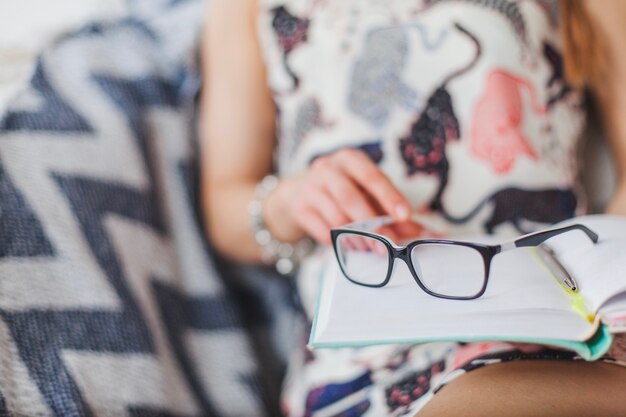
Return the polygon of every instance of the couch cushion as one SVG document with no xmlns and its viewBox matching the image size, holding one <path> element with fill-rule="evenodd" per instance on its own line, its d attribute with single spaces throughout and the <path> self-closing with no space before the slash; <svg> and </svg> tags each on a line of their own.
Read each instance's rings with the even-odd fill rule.
<svg viewBox="0 0 626 417">
<path fill-rule="evenodd" d="M 266 400 L 257 367 L 256 356 L 237 306 L 216 270 L 195 211 L 194 102 L 199 83 L 193 63 L 204 6 L 201 0 L 159 2 L 148 14 L 130 15 L 112 24 L 93 24 L 60 40 L 40 55 L 30 84 L 12 101 L 0 124 L 0 415 L 77 416 L 200 415 L 249 416 L 264 414 Z"/>
</svg>

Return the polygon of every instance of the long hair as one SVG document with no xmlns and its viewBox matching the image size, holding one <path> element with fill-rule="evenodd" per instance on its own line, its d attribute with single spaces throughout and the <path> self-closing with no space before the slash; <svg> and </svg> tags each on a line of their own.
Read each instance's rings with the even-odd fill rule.
<svg viewBox="0 0 626 417">
<path fill-rule="evenodd" d="M 607 64 L 607 57 L 601 35 L 593 25 L 591 18 L 582 0 L 559 0 L 560 16 L 564 45 L 565 76 L 572 85 L 579 88 L 590 87 L 602 87 L 603 71 Z"/>
</svg>

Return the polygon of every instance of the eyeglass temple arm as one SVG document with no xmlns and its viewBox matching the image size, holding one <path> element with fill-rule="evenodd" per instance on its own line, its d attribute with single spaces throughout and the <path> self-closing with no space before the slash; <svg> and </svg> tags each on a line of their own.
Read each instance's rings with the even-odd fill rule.
<svg viewBox="0 0 626 417">
<path fill-rule="evenodd" d="M 574 230 L 579 230 L 585 233 L 593 243 L 597 243 L 599 237 L 597 234 L 587 227 L 581 224 L 573 224 L 565 227 L 532 233 L 521 237 L 511 242 L 501 245 L 501 250 L 506 250 L 521 247 L 533 247 L 538 246 L 549 239 L 560 234 Z"/>
</svg>

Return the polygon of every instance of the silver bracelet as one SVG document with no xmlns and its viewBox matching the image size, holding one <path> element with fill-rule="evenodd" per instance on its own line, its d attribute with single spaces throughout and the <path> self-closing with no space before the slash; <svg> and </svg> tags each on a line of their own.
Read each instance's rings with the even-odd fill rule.
<svg viewBox="0 0 626 417">
<path fill-rule="evenodd" d="M 293 244 L 278 241 L 271 233 L 268 229 L 263 216 L 264 212 L 264 205 L 265 201 L 271 192 L 275 190 L 279 181 L 277 176 L 273 175 L 267 175 L 257 184 L 254 199 L 248 204 L 248 210 L 250 218 L 250 222 L 256 243 L 260 246 L 261 250 L 262 261 L 267 264 L 273 264 L 278 272 L 282 274 L 289 274 L 296 270 L 299 264 L 299 261 L 313 249 L 313 242 L 309 239 L 304 239 Z"/>
</svg>

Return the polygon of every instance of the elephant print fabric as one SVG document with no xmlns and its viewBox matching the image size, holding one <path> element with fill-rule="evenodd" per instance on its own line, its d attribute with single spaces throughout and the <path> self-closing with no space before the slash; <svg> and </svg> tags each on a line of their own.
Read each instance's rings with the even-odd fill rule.
<svg viewBox="0 0 626 417">
<path fill-rule="evenodd" d="M 576 196 L 572 190 L 567 189 L 529 190 L 514 188 L 506 188 L 497 191 L 482 201 L 465 216 L 457 218 L 453 217 L 442 209 L 442 213 L 446 220 L 452 223 L 459 224 L 465 223 L 486 206 L 490 206 L 490 215 L 483 225 L 484 229 L 488 234 L 492 234 L 497 226 L 509 222 L 520 234 L 531 233 L 523 224 L 550 224 L 562 221 L 574 216 L 577 205 Z"/>
<path fill-rule="evenodd" d="M 316 158 L 347 147 L 362 150 L 405 195 L 424 223 L 425 236 L 450 237 L 490 233 L 505 239 L 584 213 L 586 200 L 579 183 L 577 151 L 585 121 L 584 95 L 569 85 L 564 76 L 557 0 L 260 0 L 257 28 L 269 86 L 277 112 L 275 164 L 279 176 L 298 175 Z M 290 365 L 283 398 L 284 413 L 289 416 L 316 415 L 354 416 L 413 415 L 452 376 L 485 363 L 519 358 L 523 354 L 506 344 L 483 345 L 449 343 L 406 347 L 391 346 L 354 349 L 321 350 L 297 356 Z M 311 320 L 321 271 L 329 258 L 322 256 L 306 259 L 298 278 L 302 303 Z M 558 353 L 541 351 L 537 357 L 560 359 Z"/>
<path fill-rule="evenodd" d="M 477 62 L 481 53 L 480 45 L 476 38 L 460 25 L 455 24 L 456 29 L 469 37 L 475 47 L 475 55 L 469 64 L 449 75 L 428 99 L 424 108 L 419 115 L 417 120 L 411 127 L 408 135 L 400 139 L 400 150 L 409 175 L 421 172 L 428 174 L 435 174 L 439 181 L 437 191 L 430 204 L 431 208 L 437 210 L 441 208 L 441 196 L 447 184 L 449 164 L 445 153 L 446 143 L 450 140 L 460 139 L 459 123 L 453 109 L 451 97 L 447 90 L 447 84 L 451 81 L 469 71 Z"/>
<path fill-rule="evenodd" d="M 285 69 L 293 81 L 293 87 L 297 88 L 299 84 L 299 79 L 293 72 L 289 66 L 288 61 L 289 54 L 299 45 L 306 42 L 309 23 L 308 19 L 302 19 L 289 13 L 289 11 L 283 6 L 278 6 L 272 10 L 273 16 L 273 28 L 277 35 L 281 49 L 282 49 L 283 63 Z"/>
<path fill-rule="evenodd" d="M 376 30 L 367 35 L 362 55 L 354 64 L 353 75 L 350 80 L 349 95 L 349 105 L 351 110 L 374 126 L 384 126 L 388 119 L 393 106 L 398 105 L 411 109 L 416 107 L 417 94 L 402 80 L 402 74 L 406 67 L 409 48 L 408 36 L 404 27 L 390 27 Z"/>
<path fill-rule="evenodd" d="M 584 197 L 578 195 L 576 151 L 584 121 L 582 94 L 567 84 L 564 74 L 557 16 L 558 9 L 548 0 L 391 0 L 386 2 L 347 0 L 261 0 L 258 31 L 277 114 L 278 148 L 276 153 L 278 174 L 291 175 L 303 170 L 317 157 L 345 147 L 359 148 L 368 154 L 407 197 L 416 211 L 439 225 L 443 234 L 488 232 L 510 234 L 520 231 L 518 214 L 499 210 L 501 198 L 486 203 L 498 190 L 513 189 L 524 191 L 524 199 L 550 190 L 574 193 L 572 209 L 544 208 L 559 214 L 534 223 L 539 228 L 564 215 L 581 214 Z M 504 215 L 512 216 L 488 228 L 486 217 L 500 218 Z M 556 204 L 554 199 L 546 199 L 545 205 Z M 473 210 L 482 201 L 481 210 Z"/>
<path fill-rule="evenodd" d="M 523 92 L 529 97 L 531 104 L 530 108 L 534 113 L 533 117 L 542 118 L 546 110 L 544 105 L 540 103 L 533 85 L 524 79 L 502 70 L 493 70 L 486 78 L 484 93 L 475 106 L 470 142 L 471 153 L 488 163 L 495 173 L 500 174 L 510 171 L 518 157 L 524 156 L 536 160 L 538 156 L 523 133 L 522 126 L 524 117 Z"/>
</svg>

